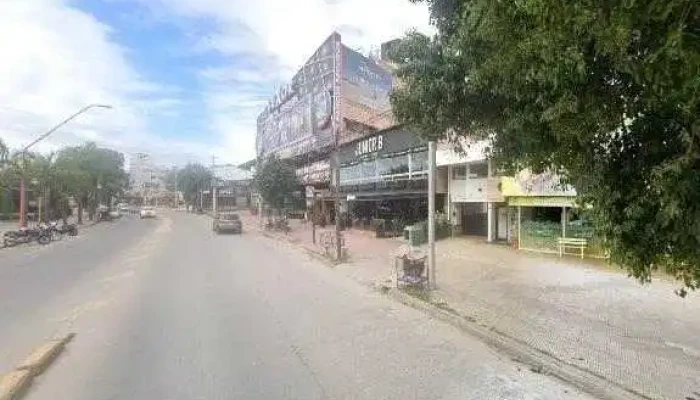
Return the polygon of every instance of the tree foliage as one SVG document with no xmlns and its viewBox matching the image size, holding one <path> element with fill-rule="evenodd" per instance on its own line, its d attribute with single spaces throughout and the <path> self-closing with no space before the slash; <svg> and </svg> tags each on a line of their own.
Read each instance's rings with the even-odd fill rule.
<svg viewBox="0 0 700 400">
<path fill-rule="evenodd" d="M 398 119 L 433 137 L 451 134 L 481 137 L 493 134 L 492 156 L 507 168 L 554 168 L 576 186 L 582 202 L 591 206 L 590 214 L 600 235 L 604 237 L 613 261 L 626 267 L 634 277 L 647 282 L 653 270 L 661 266 L 694 289 L 700 284 L 700 37 L 700 3 L 696 0 L 620 0 L 604 1 L 522 0 L 427 0 L 437 32 L 433 38 L 411 32 L 394 54 L 402 86 L 392 94 L 392 103 Z"/>
<path fill-rule="evenodd" d="M 19 183 L 23 178 L 28 188 L 48 197 L 49 210 L 44 214 L 52 217 L 67 207 L 69 197 L 73 197 L 78 203 L 80 208 L 86 207 L 94 212 L 99 202 L 109 205 L 109 200 L 122 194 L 127 182 L 124 166 L 124 158 L 122 154 L 113 150 L 98 147 L 92 142 L 80 146 L 66 147 L 55 153 L 43 154 L 30 152 L 24 153 L 17 151 L 7 158 L 4 167 L 0 169 L 0 182 L 6 188 L 19 188 Z"/>
<path fill-rule="evenodd" d="M 210 187 L 212 179 L 212 174 L 210 170 L 198 163 L 190 163 L 178 171 L 177 178 L 177 188 L 183 195 L 186 204 L 190 205 L 194 205 L 199 197 L 201 191 Z"/>
<path fill-rule="evenodd" d="M 263 161 L 261 166 L 256 171 L 253 180 L 254 187 L 258 191 L 265 203 L 277 210 L 283 209 L 286 202 L 291 201 L 293 193 L 299 189 L 299 185 L 294 167 L 274 155 L 271 155 Z"/>
</svg>

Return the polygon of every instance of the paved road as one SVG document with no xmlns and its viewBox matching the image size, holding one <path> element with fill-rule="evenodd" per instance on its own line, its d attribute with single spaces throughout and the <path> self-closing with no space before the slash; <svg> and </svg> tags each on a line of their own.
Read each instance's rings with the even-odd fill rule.
<svg viewBox="0 0 700 400">
<path fill-rule="evenodd" d="M 29 342 L 50 332 L 72 330 L 78 334 L 66 353 L 36 382 L 26 399 L 446 399 L 570 399 L 589 398 L 573 389 L 511 361 L 451 327 L 394 302 L 277 243 L 248 234 L 241 236 L 213 236 L 207 217 L 172 212 L 152 222 L 126 218 L 110 226 L 98 226 L 83 239 L 29 256 L 0 253 L 0 315 L 11 322 L 0 330 L 0 348 L 31 348 Z M 0 353 L 6 367 L 5 356 L 21 357 L 16 349 Z"/>
</svg>

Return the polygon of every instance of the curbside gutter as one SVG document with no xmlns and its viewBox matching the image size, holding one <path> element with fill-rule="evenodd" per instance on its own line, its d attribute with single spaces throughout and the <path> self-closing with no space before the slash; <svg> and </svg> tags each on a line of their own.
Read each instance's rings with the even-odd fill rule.
<svg viewBox="0 0 700 400">
<path fill-rule="evenodd" d="M 65 347 L 74 337 L 76 333 L 68 333 L 67 335 L 44 343 L 38 347 L 13 371 L 0 378 L 0 400 L 18 400 L 24 395 L 31 385 L 33 378 L 45 371 L 52 362 L 58 357 Z"/>
</svg>

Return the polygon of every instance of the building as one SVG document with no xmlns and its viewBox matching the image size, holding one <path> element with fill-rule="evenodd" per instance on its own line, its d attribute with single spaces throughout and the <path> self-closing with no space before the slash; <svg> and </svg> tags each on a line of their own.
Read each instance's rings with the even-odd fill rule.
<svg viewBox="0 0 700 400">
<path fill-rule="evenodd" d="M 212 189 L 205 194 L 203 201 L 210 207 L 218 211 L 228 211 L 252 206 L 251 199 L 251 184 L 253 176 L 253 171 L 243 169 L 231 164 L 223 164 L 221 165 L 214 165 L 210 167 L 213 176 Z M 215 193 L 215 200 L 213 200 L 212 193 Z"/>
<path fill-rule="evenodd" d="M 389 101 L 389 94 L 393 86 L 393 76 L 375 61 L 343 45 L 339 33 L 332 33 L 300 69 L 289 84 L 281 89 L 270 101 L 257 119 L 256 149 L 258 159 L 273 154 L 290 161 L 297 168 L 297 175 L 311 206 L 328 220 L 332 219 L 334 195 L 331 190 L 331 165 L 330 154 L 335 148 L 394 124 Z"/>
<path fill-rule="evenodd" d="M 487 157 L 488 140 L 471 142 L 463 141 L 458 145 L 449 143 L 439 143 L 436 153 L 436 162 L 438 169 L 438 183 L 447 182 L 447 193 L 445 205 L 445 211 L 453 225 L 453 231 L 461 234 L 483 236 L 490 242 L 500 239 L 507 240 L 509 230 L 508 207 L 504 197 L 500 190 L 500 177 L 496 176 L 491 162 Z"/>
<path fill-rule="evenodd" d="M 394 220 L 407 224 L 427 219 L 427 188 L 428 160 L 427 143 L 418 135 L 401 126 L 395 126 L 344 144 L 339 148 L 340 178 L 340 191 L 344 205 L 342 209 L 347 211 L 354 225 L 368 226 L 373 219 Z"/>
<path fill-rule="evenodd" d="M 130 156 L 129 175 L 129 189 L 127 195 L 133 203 L 156 205 L 159 198 L 169 198 L 171 194 L 166 188 L 164 179 L 165 175 L 165 170 L 155 165 L 154 161 L 150 155 L 145 153 L 136 153 Z"/>
</svg>

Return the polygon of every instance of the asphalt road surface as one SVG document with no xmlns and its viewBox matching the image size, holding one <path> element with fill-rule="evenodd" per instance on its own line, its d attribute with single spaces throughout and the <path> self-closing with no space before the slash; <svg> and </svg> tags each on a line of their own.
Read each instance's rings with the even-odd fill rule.
<svg viewBox="0 0 700 400">
<path fill-rule="evenodd" d="M 167 211 L 155 220 L 141 220 L 128 216 L 116 222 L 97 225 L 78 237 L 42 247 L 18 247 L 0 252 L 0 374 L 8 371 L 44 340 L 57 333 L 73 331 L 78 334 L 65 353 L 33 384 L 25 399 L 371 399 L 583 399 L 589 397 L 549 377 L 534 373 L 459 331 L 358 284 L 286 246 L 253 234 L 214 236 L 208 217 Z"/>
</svg>

